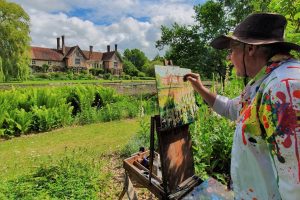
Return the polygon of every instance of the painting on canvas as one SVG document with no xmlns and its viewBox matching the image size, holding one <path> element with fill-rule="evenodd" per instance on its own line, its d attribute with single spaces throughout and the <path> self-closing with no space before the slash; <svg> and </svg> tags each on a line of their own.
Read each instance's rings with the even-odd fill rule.
<svg viewBox="0 0 300 200">
<path fill-rule="evenodd" d="M 161 130 L 169 129 L 193 122 L 197 111 L 197 107 L 195 101 L 194 91 L 189 81 L 185 82 L 183 80 L 183 76 L 188 73 L 192 73 L 190 69 L 182 68 L 174 66 L 161 66 L 155 65 L 155 73 L 157 86 L 159 107 L 161 122 Z"/>
</svg>

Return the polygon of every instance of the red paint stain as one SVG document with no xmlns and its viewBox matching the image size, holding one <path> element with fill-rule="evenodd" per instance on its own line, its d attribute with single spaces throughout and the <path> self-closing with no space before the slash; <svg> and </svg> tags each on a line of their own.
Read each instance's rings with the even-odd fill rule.
<svg viewBox="0 0 300 200">
<path fill-rule="evenodd" d="M 286 68 L 290 69 L 300 69 L 300 67 L 294 66 L 290 66 Z"/>
<path fill-rule="evenodd" d="M 300 90 L 296 90 L 293 92 L 293 96 L 297 98 L 300 98 Z"/>
<path fill-rule="evenodd" d="M 242 129 L 242 139 L 245 146 L 247 143 L 246 137 L 245 136 L 245 132 L 246 126 L 245 121 L 250 118 L 251 114 L 251 106 L 250 106 L 246 108 L 243 113 L 244 115 L 244 117 L 242 121 L 243 124 Z"/>
<path fill-rule="evenodd" d="M 269 128 L 269 124 L 268 123 L 267 118 L 264 114 L 263 118 L 264 126 L 265 128 Z"/>
<path fill-rule="evenodd" d="M 242 131 L 242 139 L 245 146 L 247 143 L 245 136 L 245 130 L 246 126 L 247 125 L 243 124 Z"/>
<path fill-rule="evenodd" d="M 291 146 L 292 142 L 290 135 L 288 135 L 286 139 L 285 139 L 283 143 L 282 141 L 282 145 L 286 148 L 289 148 Z"/>
<path fill-rule="evenodd" d="M 285 82 L 288 93 L 290 100 L 290 104 L 288 110 L 290 112 L 284 113 L 288 116 L 287 117 L 286 121 L 290 121 L 290 125 L 289 127 L 293 130 L 290 130 L 290 134 L 294 134 L 295 149 L 297 161 L 298 167 L 298 180 L 300 183 L 300 163 L 298 147 L 298 141 L 297 134 L 295 134 L 295 129 L 297 125 L 297 119 L 296 115 L 295 110 L 293 110 L 292 96 L 291 95 L 289 81 L 292 80 L 298 80 L 296 79 L 285 79 L 281 81 L 284 82 Z M 291 110 L 292 110 L 293 113 L 291 113 Z"/>
<path fill-rule="evenodd" d="M 276 96 L 280 99 L 282 103 L 285 103 L 286 101 L 286 96 L 282 91 L 281 93 L 280 91 L 276 93 Z"/>
</svg>

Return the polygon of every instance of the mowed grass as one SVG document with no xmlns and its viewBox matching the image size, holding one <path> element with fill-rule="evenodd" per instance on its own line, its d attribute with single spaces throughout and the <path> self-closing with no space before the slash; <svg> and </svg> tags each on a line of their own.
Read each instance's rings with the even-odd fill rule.
<svg viewBox="0 0 300 200">
<path fill-rule="evenodd" d="M 42 163 L 46 163 L 56 159 L 58 159 L 64 155 L 69 154 L 74 150 L 79 149 L 83 149 L 87 152 L 85 156 L 95 159 L 99 158 L 102 155 L 111 152 L 119 151 L 127 142 L 139 129 L 139 119 L 128 119 L 130 120 L 125 120 L 74 127 L 69 127 L 49 132 L 15 138 L 7 141 L 0 141 L 0 180 L 6 180 L 15 178 L 20 175 L 26 174 L 36 167 L 37 167 Z"/>
</svg>

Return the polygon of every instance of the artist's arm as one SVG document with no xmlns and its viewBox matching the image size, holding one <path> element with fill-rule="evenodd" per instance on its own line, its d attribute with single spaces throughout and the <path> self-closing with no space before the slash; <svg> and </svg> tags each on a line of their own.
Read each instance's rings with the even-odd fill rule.
<svg viewBox="0 0 300 200">
<path fill-rule="evenodd" d="M 214 109 L 214 111 L 223 116 L 232 120 L 236 120 L 238 116 L 238 106 L 240 98 L 241 97 L 238 97 L 234 99 L 230 99 L 226 97 L 218 95 L 212 92 L 206 87 L 203 84 L 200 78 L 199 74 L 191 73 L 184 75 L 184 79 L 190 81 L 195 91 L 197 91 L 202 97 L 209 106 Z"/>
</svg>

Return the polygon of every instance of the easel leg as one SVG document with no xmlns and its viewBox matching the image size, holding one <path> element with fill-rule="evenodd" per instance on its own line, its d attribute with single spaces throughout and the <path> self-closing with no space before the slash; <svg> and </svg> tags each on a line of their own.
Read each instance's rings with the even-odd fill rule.
<svg viewBox="0 0 300 200">
<path fill-rule="evenodd" d="M 136 193 L 135 193 L 133 185 L 127 173 L 125 171 L 125 180 L 123 189 L 119 197 L 119 200 L 122 200 L 124 195 L 126 194 L 124 193 L 127 193 L 128 199 L 131 200 L 138 200 Z"/>
</svg>

